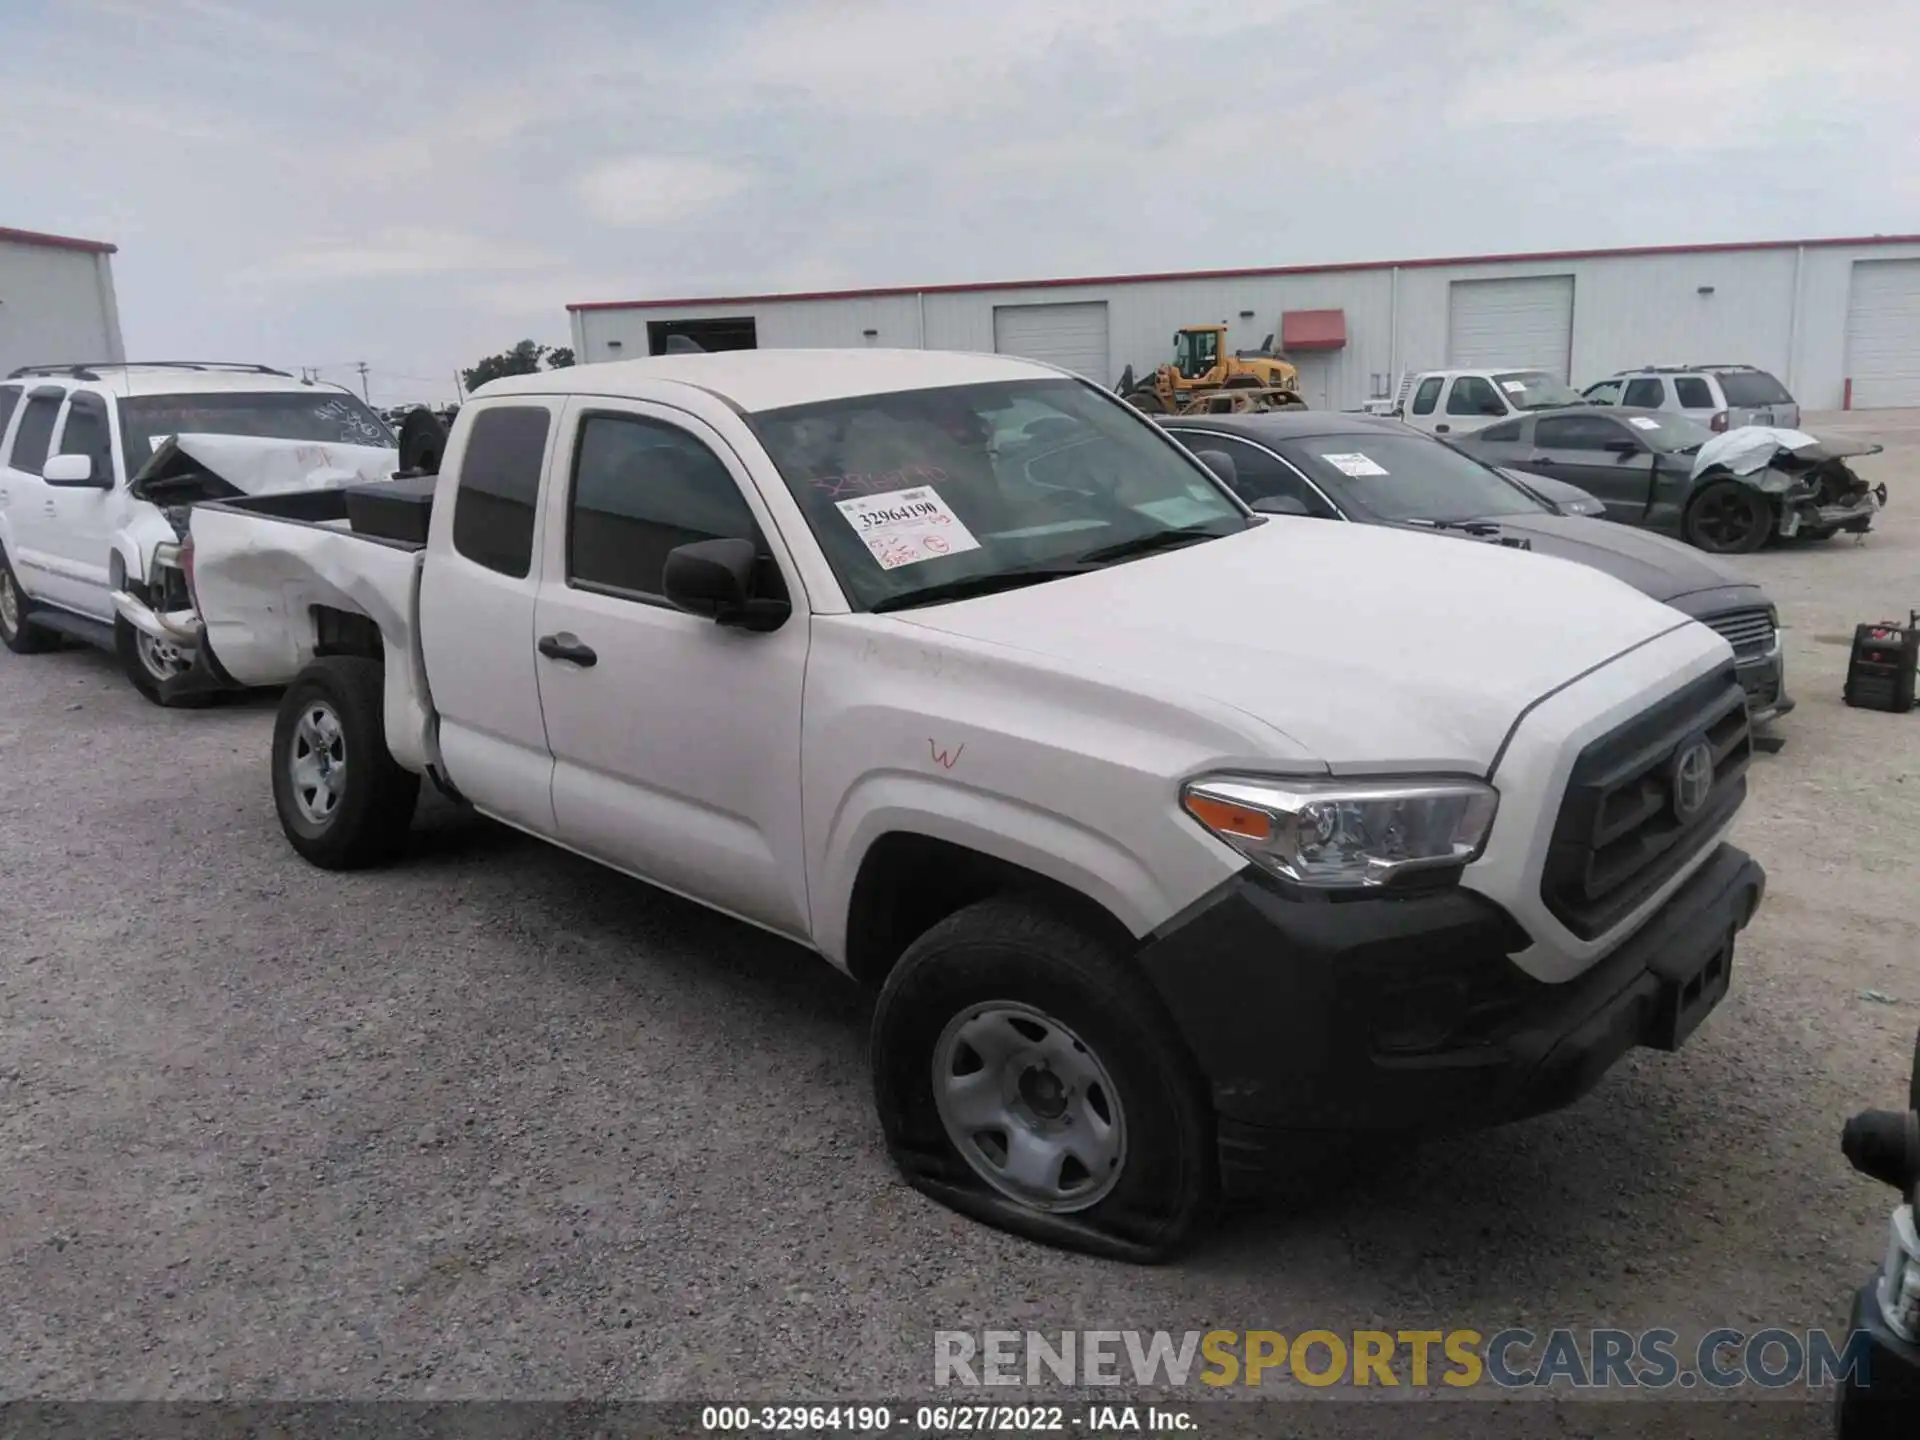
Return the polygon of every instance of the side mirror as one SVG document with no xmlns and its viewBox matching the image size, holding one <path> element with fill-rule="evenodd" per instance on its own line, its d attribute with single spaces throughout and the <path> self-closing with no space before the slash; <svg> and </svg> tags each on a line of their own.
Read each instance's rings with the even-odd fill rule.
<svg viewBox="0 0 1920 1440">
<path fill-rule="evenodd" d="M 113 481 L 110 473 L 96 475 L 92 457 L 84 454 L 60 454 L 48 458 L 43 465 L 42 478 L 49 486 L 79 488 L 112 489 Z"/>
<path fill-rule="evenodd" d="M 1608 452 L 1614 453 L 1623 457 L 1632 456 L 1641 453 L 1642 447 L 1639 443 L 1629 438 L 1623 437 L 1605 442 L 1603 449 Z"/>
<path fill-rule="evenodd" d="M 1195 451 L 1196 458 L 1203 464 L 1223 483 L 1230 489 L 1238 491 L 1238 483 L 1237 467 L 1231 456 L 1218 450 Z"/>
<path fill-rule="evenodd" d="M 1280 494 L 1260 498 L 1252 503 L 1251 509 L 1261 513 L 1301 516 L 1309 516 L 1311 512 L 1305 503 L 1296 496 Z"/>
<path fill-rule="evenodd" d="M 751 595 L 758 556 L 753 542 L 740 539 L 712 539 L 679 546 L 668 553 L 662 574 L 665 598 L 677 608 L 730 626 L 763 632 L 778 628 L 788 617 L 792 608 L 786 599 L 761 599 Z"/>
<path fill-rule="evenodd" d="M 1481 402 L 1480 414 L 1487 416 L 1503 417 L 1508 413 L 1506 408 L 1498 399 Z"/>
</svg>

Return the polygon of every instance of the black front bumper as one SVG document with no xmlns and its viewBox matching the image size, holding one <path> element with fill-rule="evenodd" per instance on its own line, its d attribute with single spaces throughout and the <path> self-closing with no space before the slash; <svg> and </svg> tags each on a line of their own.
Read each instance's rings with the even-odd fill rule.
<svg viewBox="0 0 1920 1440">
<path fill-rule="evenodd" d="M 1734 936 L 1757 908 L 1766 882 L 1761 867 L 1739 849 L 1724 844 L 1636 934 L 1575 981 L 1551 985 L 1536 981 L 1509 960 L 1529 939 L 1500 906 L 1462 887 L 1401 898 L 1294 898 L 1256 872 L 1244 872 L 1147 943 L 1139 957 L 1207 1078 L 1217 1118 L 1223 1181 L 1229 1191 L 1251 1189 L 1300 1142 L 1371 1132 L 1434 1134 L 1481 1128 L 1546 1112 L 1573 1102 L 1636 1045 L 1674 1050 L 1728 991 Z"/>
<path fill-rule="evenodd" d="M 1747 696 L 1749 712 L 1753 723 L 1758 724 L 1781 718 L 1795 708 L 1796 702 L 1787 694 L 1784 677 L 1784 653 L 1782 647 L 1777 646 L 1770 655 L 1736 661 L 1736 674 Z"/>
<path fill-rule="evenodd" d="M 1899 1338 L 1884 1323 L 1875 1293 L 1879 1276 L 1855 1294 L 1849 1326 L 1850 1333 L 1865 1337 L 1865 1351 L 1859 1368 L 1842 1382 L 1836 1404 L 1836 1436 L 1841 1440 L 1907 1440 L 1920 1433 L 1920 1348 Z"/>
</svg>

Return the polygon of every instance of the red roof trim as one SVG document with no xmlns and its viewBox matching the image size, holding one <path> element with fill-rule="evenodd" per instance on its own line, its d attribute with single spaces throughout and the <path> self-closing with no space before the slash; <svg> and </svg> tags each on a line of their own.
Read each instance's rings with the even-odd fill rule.
<svg viewBox="0 0 1920 1440">
<path fill-rule="evenodd" d="M 1920 234 L 1607 248 L 1304 265 L 924 285 L 824 291 L 621 301 L 574 302 L 567 305 L 570 312 L 856 299 L 1146 283 L 1179 280 L 1204 280 L 1425 268 L 1473 264 L 1508 264 L 1687 254 L 1708 254 L 1781 249 L 1920 244 Z"/>
<path fill-rule="evenodd" d="M 0 242 L 7 242 L 75 250 L 101 254 L 117 254 L 117 246 L 107 242 L 0 227 Z"/>
</svg>

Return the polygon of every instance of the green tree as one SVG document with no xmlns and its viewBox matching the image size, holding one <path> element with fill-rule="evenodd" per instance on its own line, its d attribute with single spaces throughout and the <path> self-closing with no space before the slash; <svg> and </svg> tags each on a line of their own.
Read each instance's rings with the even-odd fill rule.
<svg viewBox="0 0 1920 1440">
<path fill-rule="evenodd" d="M 574 351 L 569 347 L 550 347 L 524 338 L 508 350 L 486 357 L 472 367 L 463 369 L 462 376 L 466 389 L 470 392 L 489 381 L 505 376 L 533 374 L 541 370 L 543 359 L 550 370 L 575 364 Z"/>
</svg>

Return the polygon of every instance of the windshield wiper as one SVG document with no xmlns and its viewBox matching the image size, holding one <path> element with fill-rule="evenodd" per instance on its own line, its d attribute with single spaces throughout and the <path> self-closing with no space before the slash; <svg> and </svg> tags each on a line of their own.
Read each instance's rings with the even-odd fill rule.
<svg viewBox="0 0 1920 1440">
<path fill-rule="evenodd" d="M 1500 530 L 1499 523 L 1484 519 L 1450 520 L 1413 519 L 1409 523 L 1441 530 L 1452 530 L 1481 536 L 1498 534 Z"/>
<path fill-rule="evenodd" d="M 1088 551 L 1076 558 L 1081 566 L 1098 566 L 1221 537 L 1225 532 L 1218 532 L 1202 526 L 1188 526 L 1153 532 Z"/>
<path fill-rule="evenodd" d="M 871 614 L 986 595 L 1086 572 L 1080 565 L 1025 568 L 961 577 L 881 600 L 869 607 Z"/>
</svg>

